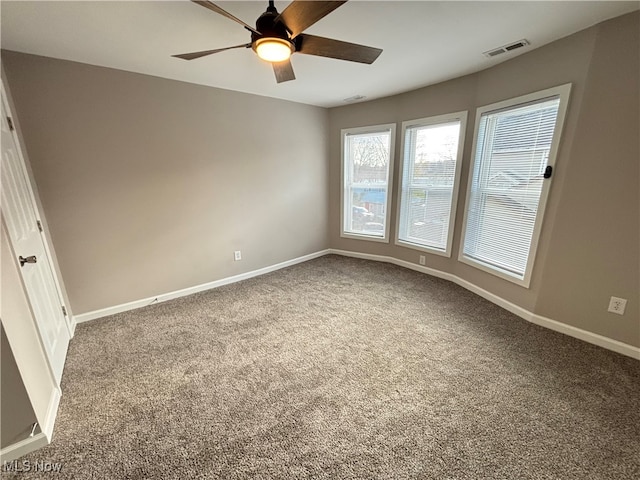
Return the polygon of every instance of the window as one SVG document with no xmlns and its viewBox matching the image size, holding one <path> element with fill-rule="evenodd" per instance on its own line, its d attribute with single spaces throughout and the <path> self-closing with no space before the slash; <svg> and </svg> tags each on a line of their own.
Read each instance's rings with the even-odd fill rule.
<svg viewBox="0 0 640 480">
<path fill-rule="evenodd" d="M 570 84 L 480 108 L 477 113 L 473 163 L 471 167 L 460 260 L 481 269 L 528 287 L 534 259 L 550 182 L 544 172 L 550 170 L 554 164 L 567 105 L 570 88 Z"/>
<path fill-rule="evenodd" d="M 392 171 L 395 131 L 395 124 L 342 130 L 342 169 L 343 173 L 342 210 L 342 236 L 388 242 L 388 235 L 390 184 L 390 172 Z"/>
<path fill-rule="evenodd" d="M 453 114 L 412 121 L 403 123 L 403 154 L 397 244 L 403 245 L 450 257 L 457 195 L 467 113 L 459 112 Z"/>
</svg>

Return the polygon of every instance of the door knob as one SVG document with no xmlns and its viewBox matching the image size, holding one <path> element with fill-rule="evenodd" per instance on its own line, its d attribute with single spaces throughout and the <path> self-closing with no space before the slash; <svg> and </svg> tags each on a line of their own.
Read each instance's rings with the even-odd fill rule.
<svg viewBox="0 0 640 480">
<path fill-rule="evenodd" d="M 35 264 L 37 261 L 37 259 L 35 255 L 33 255 L 25 258 L 21 256 L 19 256 L 20 267 L 21 266 L 22 268 L 25 264 L 26 263 L 30 263 Z"/>
</svg>

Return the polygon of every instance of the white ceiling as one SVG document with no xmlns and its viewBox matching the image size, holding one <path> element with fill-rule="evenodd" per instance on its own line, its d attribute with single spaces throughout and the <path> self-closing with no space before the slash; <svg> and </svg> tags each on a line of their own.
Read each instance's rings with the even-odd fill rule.
<svg viewBox="0 0 640 480">
<path fill-rule="evenodd" d="M 173 54 L 224 47 L 250 42 L 250 34 L 239 25 L 224 17 L 188 1 L 104 1 L 39 2 L 2 0 L 1 5 L 1 47 L 5 49 L 52 57 L 327 107 L 345 104 L 344 99 L 358 95 L 371 99 L 403 92 L 481 70 L 605 20 L 638 9 L 640 2 L 592 1 L 545 2 L 371 1 L 351 0 L 308 29 L 308 33 L 381 48 L 384 52 L 373 65 L 367 65 L 299 54 L 291 57 L 297 80 L 277 85 L 270 65 L 262 61 L 249 49 L 236 49 L 190 61 L 171 58 Z M 217 4 L 250 25 L 266 9 L 267 1 L 224 1 Z M 483 56 L 483 52 L 524 38 L 531 42 L 530 46 L 490 59 Z M 276 6 L 281 12 L 289 2 L 276 0 Z"/>
</svg>

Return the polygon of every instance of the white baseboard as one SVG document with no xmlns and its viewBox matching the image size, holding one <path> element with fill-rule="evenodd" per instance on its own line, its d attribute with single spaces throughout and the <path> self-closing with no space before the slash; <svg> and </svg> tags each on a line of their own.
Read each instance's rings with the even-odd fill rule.
<svg viewBox="0 0 640 480">
<path fill-rule="evenodd" d="M 329 249 L 329 253 L 345 256 L 389 263 L 451 281 L 497 305 L 522 318 L 527 321 L 587 342 L 621 354 L 640 360 L 640 348 L 572 326 L 538 315 L 510 302 L 455 275 L 412 263 L 392 257 L 333 249 Z"/>
<path fill-rule="evenodd" d="M 82 314 L 75 316 L 75 323 L 80 323 L 161 302 L 185 296 L 241 281 L 268 273 L 329 254 L 333 254 L 382 262 L 389 263 L 451 281 L 497 305 L 530 322 L 636 359 L 640 360 L 640 348 L 544 317 L 527 310 L 471 283 L 453 274 L 441 271 L 388 256 L 370 254 L 334 249 L 326 249 L 267 267 L 192 287 Z"/>
<path fill-rule="evenodd" d="M 0 466 L 4 464 L 4 462 L 9 462 L 25 455 L 45 446 L 50 443 L 45 434 L 42 432 L 3 448 L 0 452 Z"/>
<path fill-rule="evenodd" d="M 527 320 L 533 323 L 547 328 L 607 349 L 630 357 L 636 359 L 640 360 L 640 348 L 597 334 L 569 325 L 536 314 L 532 314 L 532 318 Z"/>
<path fill-rule="evenodd" d="M 75 320 L 76 324 L 135 309 L 185 296 L 259 276 L 300 263 L 308 261 L 328 254 L 330 250 L 323 250 L 270 266 L 203 284 L 171 292 L 102 309 L 89 312 L 75 316 Z"/>
</svg>

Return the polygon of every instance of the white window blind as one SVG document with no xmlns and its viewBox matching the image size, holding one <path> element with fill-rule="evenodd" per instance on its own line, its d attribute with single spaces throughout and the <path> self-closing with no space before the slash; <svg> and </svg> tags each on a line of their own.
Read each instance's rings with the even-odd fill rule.
<svg viewBox="0 0 640 480">
<path fill-rule="evenodd" d="M 393 139 L 395 132 L 395 124 L 363 129 L 351 129 L 343 130 L 343 158 L 342 235 L 369 239 L 388 240 L 388 206 L 390 191 L 390 175 L 392 163 Z"/>
<path fill-rule="evenodd" d="M 487 111 L 481 114 L 477 123 L 476 145 L 466 211 L 462 258 L 481 265 L 485 269 L 497 271 L 507 277 L 528 282 L 541 222 L 540 206 L 548 189 L 543 188 L 547 181 L 543 176 L 550 159 L 550 154 L 555 151 L 566 105 L 561 105 L 568 95 L 568 85 L 565 92 L 527 102 Z M 559 122 L 559 111 L 562 106 L 562 117 Z"/>
<path fill-rule="evenodd" d="M 466 122 L 466 112 L 404 123 L 402 176 L 398 230 L 398 243 L 439 254 L 450 255 L 452 229 L 455 215 L 455 202 L 459 177 L 459 159 L 464 141 L 464 126 Z"/>
</svg>

